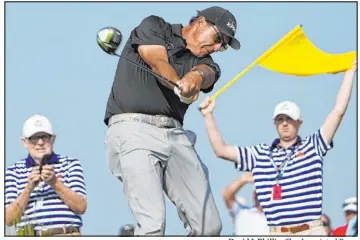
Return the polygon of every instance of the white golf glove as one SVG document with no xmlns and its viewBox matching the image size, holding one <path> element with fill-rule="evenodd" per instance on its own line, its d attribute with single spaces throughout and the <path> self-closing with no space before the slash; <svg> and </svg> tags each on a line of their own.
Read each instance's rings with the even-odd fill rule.
<svg viewBox="0 0 360 240">
<path fill-rule="evenodd" d="M 180 94 L 180 90 L 176 87 L 174 87 L 174 93 L 179 97 L 180 101 L 186 104 L 191 104 L 193 100 L 193 98 L 192 97 L 188 98 L 183 96 Z"/>
</svg>

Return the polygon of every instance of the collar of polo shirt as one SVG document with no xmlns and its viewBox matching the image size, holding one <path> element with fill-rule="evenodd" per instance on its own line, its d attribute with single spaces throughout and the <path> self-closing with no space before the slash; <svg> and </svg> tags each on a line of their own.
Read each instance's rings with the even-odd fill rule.
<svg viewBox="0 0 360 240">
<path fill-rule="evenodd" d="M 186 41 L 183 37 L 182 34 L 182 30 L 183 26 L 180 24 L 172 24 L 172 33 L 180 38 L 181 38 L 182 41 L 175 41 L 178 43 L 174 45 L 178 45 L 176 46 L 172 46 L 175 48 L 179 48 L 177 49 L 183 48 L 187 50 L 186 47 L 187 43 L 186 45 Z M 168 39 L 167 41 L 169 41 Z"/>
<path fill-rule="evenodd" d="M 279 147 L 280 139 L 278 138 L 276 139 L 272 142 L 270 150 L 272 150 Z M 296 145 L 300 144 L 302 140 L 300 136 L 297 136 L 297 139 L 295 143 L 291 146 L 290 145 L 290 149 L 291 147 L 295 147 Z"/>
<path fill-rule="evenodd" d="M 172 24 L 172 30 L 173 34 L 174 34 L 180 37 L 185 40 L 182 35 L 182 31 L 181 33 L 183 27 L 182 24 Z"/>
<path fill-rule="evenodd" d="M 37 164 L 32 158 L 29 154 L 25 160 L 26 162 L 26 167 L 29 168 L 33 166 L 37 166 Z M 51 164 L 59 162 L 59 158 L 58 155 L 53 152 L 51 155 L 51 157 L 48 161 L 49 164 Z"/>
</svg>

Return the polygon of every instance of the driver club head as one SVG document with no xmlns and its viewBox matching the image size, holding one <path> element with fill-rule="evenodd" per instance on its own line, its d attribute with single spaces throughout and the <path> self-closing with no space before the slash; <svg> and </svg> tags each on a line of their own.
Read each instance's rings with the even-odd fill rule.
<svg viewBox="0 0 360 240">
<path fill-rule="evenodd" d="M 119 57 L 134 65 L 135 65 L 153 75 L 160 78 L 165 80 L 171 84 L 175 86 L 180 90 L 183 88 L 173 81 L 166 78 L 160 74 L 155 72 L 151 69 L 148 68 L 128 59 L 127 59 L 120 55 L 116 53 L 117 48 L 118 48 L 121 43 L 122 37 L 121 31 L 113 27 L 106 27 L 98 31 L 97 36 L 97 42 L 101 49 L 105 52 L 109 54 L 114 56 L 114 55 Z"/>
<path fill-rule="evenodd" d="M 113 27 L 106 27 L 101 29 L 100 29 L 97 34 L 97 42 L 101 49 L 105 52 L 112 55 L 115 55 L 115 52 L 121 43 L 122 39 L 122 36 L 121 31 Z"/>
</svg>

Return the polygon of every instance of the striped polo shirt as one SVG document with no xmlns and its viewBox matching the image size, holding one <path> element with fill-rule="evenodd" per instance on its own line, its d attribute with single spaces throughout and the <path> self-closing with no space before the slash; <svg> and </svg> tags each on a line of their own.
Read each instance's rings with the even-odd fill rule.
<svg viewBox="0 0 360 240">
<path fill-rule="evenodd" d="M 305 222 L 320 219 L 322 212 L 322 176 L 323 158 L 329 150 L 333 147 L 333 143 L 328 144 L 323 137 L 321 130 L 320 130 L 304 139 L 298 137 L 296 143 L 292 146 L 286 149 L 282 148 L 278 145 L 280 139 L 275 139 L 272 145 L 261 144 L 250 147 L 238 147 L 238 158 L 235 167 L 241 171 L 251 171 L 253 175 L 257 196 L 265 214 L 269 226 L 280 226 L 304 223 Z M 282 176 L 279 181 L 282 191 L 282 200 L 272 200 L 272 190 L 276 182 L 277 172 L 270 159 L 271 157 L 279 170 L 281 164 L 288 159 L 288 163 Z"/>
<path fill-rule="evenodd" d="M 38 186 L 31 192 L 28 204 L 19 222 L 15 225 L 20 228 L 29 224 L 33 226 L 35 230 L 44 230 L 52 228 L 65 227 L 71 226 L 78 227 L 82 227 L 82 219 L 80 215 L 73 212 L 58 195 L 51 186 L 43 182 L 39 182 Z M 53 153 L 48 163 L 52 165 L 58 179 L 62 181 L 64 185 L 86 198 L 86 191 L 82 167 L 79 160 L 59 155 Z M 32 172 L 32 167 L 36 165 L 36 164 L 29 155 L 27 158 L 19 161 L 7 168 L 5 179 L 5 207 L 9 206 L 24 190 L 28 181 L 28 175 Z"/>
</svg>

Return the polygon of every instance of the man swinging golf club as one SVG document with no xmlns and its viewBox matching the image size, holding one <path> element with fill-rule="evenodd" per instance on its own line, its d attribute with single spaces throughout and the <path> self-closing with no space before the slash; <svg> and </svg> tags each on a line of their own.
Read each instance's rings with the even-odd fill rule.
<svg viewBox="0 0 360 240">
<path fill-rule="evenodd" d="M 207 170 L 194 149 L 196 138 L 195 133 L 182 129 L 183 121 L 188 105 L 197 100 L 200 92 L 210 92 L 220 75 L 220 67 L 211 59 L 210 54 L 226 49 L 228 45 L 237 50 L 241 46 L 235 35 L 237 24 L 235 17 L 227 10 L 220 7 L 211 7 L 199 12 L 197 16 L 191 19 L 189 25 L 184 27 L 180 24 L 170 24 L 160 17 L 150 16 L 144 19 L 132 32 L 121 54 L 107 104 L 104 122 L 108 127 L 105 145 L 108 162 L 113 175 L 122 181 L 124 193 L 137 223 L 134 235 L 163 235 L 165 230 L 165 193 L 175 205 L 189 235 L 220 235 L 222 224 L 209 186 Z M 143 68 L 151 68 L 151 72 Z M 152 72 L 159 73 L 160 77 Z"/>
</svg>

